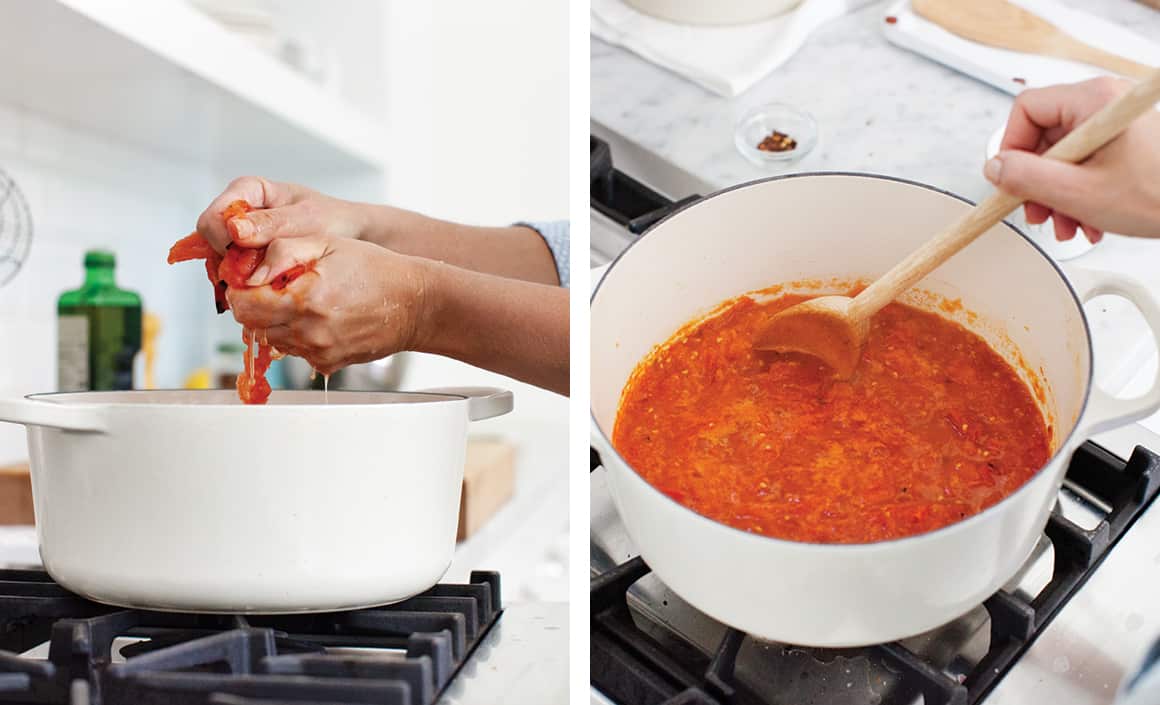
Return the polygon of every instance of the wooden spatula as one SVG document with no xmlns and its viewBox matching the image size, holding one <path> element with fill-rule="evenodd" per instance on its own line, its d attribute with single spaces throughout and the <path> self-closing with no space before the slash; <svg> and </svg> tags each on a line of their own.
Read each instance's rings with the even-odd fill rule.
<svg viewBox="0 0 1160 705">
<path fill-rule="evenodd" d="M 801 352 L 818 357 L 831 366 L 840 378 L 847 379 L 855 372 L 868 333 L 870 317 L 1023 203 L 1021 198 L 997 191 L 943 231 L 917 249 L 855 297 L 822 296 L 791 307 L 774 316 L 755 339 L 755 349 L 782 352 Z M 1048 150 L 1045 157 L 1073 163 L 1083 160 L 1118 135 L 1136 118 L 1160 101 L 1160 69 L 1156 69 L 1130 90 L 1091 116 Z"/>
<path fill-rule="evenodd" d="M 975 42 L 991 46 L 1027 53 L 1057 57 L 1097 66 L 1128 77 L 1142 78 L 1150 72 L 1150 67 L 1094 47 L 1067 34 L 1043 18 L 1005 0 L 911 0 L 911 6 L 917 14 L 953 33 Z"/>
</svg>

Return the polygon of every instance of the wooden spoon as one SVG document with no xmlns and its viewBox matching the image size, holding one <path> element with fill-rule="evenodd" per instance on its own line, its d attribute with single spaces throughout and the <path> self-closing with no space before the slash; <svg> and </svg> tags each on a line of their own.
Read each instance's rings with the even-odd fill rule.
<svg viewBox="0 0 1160 705">
<path fill-rule="evenodd" d="M 998 223 L 1023 202 L 1019 197 L 997 191 L 905 258 L 854 298 L 839 295 L 819 297 L 793 306 L 775 315 L 757 336 L 754 347 L 758 350 L 805 353 L 820 358 L 831 366 L 840 378 L 849 379 L 856 369 L 868 333 L 870 317 L 983 233 Z M 1160 73 L 1160 69 L 1153 71 L 1147 78 L 1091 116 L 1044 153 L 1045 157 L 1073 163 L 1083 160 L 1110 141 L 1160 100 Z"/>
<path fill-rule="evenodd" d="M 1072 60 L 1100 67 L 1125 76 L 1142 79 L 1151 71 L 1150 67 L 1097 48 L 1076 39 L 1041 17 L 1005 0 L 911 0 L 911 6 L 917 14 L 957 35 L 982 44 L 1026 53 L 1037 54 Z"/>
</svg>

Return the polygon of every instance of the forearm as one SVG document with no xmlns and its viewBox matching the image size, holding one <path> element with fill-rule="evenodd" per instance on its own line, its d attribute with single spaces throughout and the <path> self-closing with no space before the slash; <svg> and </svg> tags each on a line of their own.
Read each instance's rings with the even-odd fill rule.
<svg viewBox="0 0 1160 705">
<path fill-rule="evenodd" d="M 569 394 L 569 292 L 559 287 L 514 280 L 468 270 L 433 261 L 426 267 L 422 330 L 417 347 L 420 351 L 444 355 L 530 383 L 564 395 Z"/>
<path fill-rule="evenodd" d="M 431 218 L 414 212 L 387 206 L 365 204 L 361 238 L 400 253 L 444 262 L 458 267 L 495 276 L 557 286 L 560 282 L 551 251 L 536 231 L 525 227 L 484 227 L 464 225 Z"/>
</svg>

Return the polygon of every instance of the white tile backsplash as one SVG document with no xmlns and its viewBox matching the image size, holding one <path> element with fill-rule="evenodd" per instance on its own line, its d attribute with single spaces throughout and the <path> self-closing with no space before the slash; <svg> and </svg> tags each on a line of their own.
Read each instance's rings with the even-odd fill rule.
<svg viewBox="0 0 1160 705">
<path fill-rule="evenodd" d="M 21 149 L 23 128 L 22 125 L 23 117 L 21 112 L 14 108 L 0 104 L 0 152 L 14 151 Z"/>
<path fill-rule="evenodd" d="M 83 277 L 83 251 L 105 247 L 117 253 L 117 284 L 141 293 L 146 310 L 160 315 L 163 328 L 158 344 L 157 377 L 160 387 L 179 386 L 191 369 L 209 363 L 214 342 L 208 334 L 214 311 L 203 269 L 197 264 L 171 267 L 164 262 L 170 243 L 189 232 L 202 208 L 218 190 L 222 180 L 208 165 L 178 162 L 111 139 L 77 130 L 14 106 L 0 103 L 0 168 L 16 181 L 29 203 L 35 233 L 29 259 L 15 279 L 0 290 L 0 396 L 55 390 L 56 300 L 63 291 L 78 287 Z M 23 428 L 0 423 L 0 464 L 26 458 Z"/>
</svg>

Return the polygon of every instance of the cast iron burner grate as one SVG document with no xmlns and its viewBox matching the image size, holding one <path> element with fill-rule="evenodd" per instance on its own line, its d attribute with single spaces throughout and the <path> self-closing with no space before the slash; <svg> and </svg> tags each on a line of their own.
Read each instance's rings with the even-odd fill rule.
<svg viewBox="0 0 1160 705">
<path fill-rule="evenodd" d="M 1112 509 L 1092 530 L 1084 529 L 1056 512 L 1051 516 L 1045 532 L 1054 547 L 1054 570 L 1050 582 L 1030 601 L 1000 590 L 983 604 L 990 618 L 990 649 L 963 680 L 929 664 L 898 642 L 857 650 L 869 660 L 899 674 L 903 686 L 922 696 L 925 705 L 975 705 L 983 700 L 1078 589 L 1087 581 L 1117 541 L 1160 490 L 1160 455 L 1138 446 L 1127 463 L 1091 441 L 1076 451 L 1066 473 L 1070 483 L 1103 500 Z M 735 660 L 747 635 L 735 629 L 728 629 L 711 658 L 692 646 L 663 644 L 635 624 L 627 603 L 628 589 L 651 570 L 639 556 L 591 579 L 591 684 L 615 702 L 624 705 L 715 705 L 756 703 L 762 701 L 734 677 Z M 591 451 L 592 469 L 600 465 L 599 455 Z"/>
<path fill-rule="evenodd" d="M 65 590 L 41 571 L 0 570 L 0 703 L 82 705 L 342 705 L 430 705 L 440 695 L 502 613 L 498 572 L 472 572 L 469 584 L 441 584 L 412 599 L 385 607 L 333 613 L 268 616 L 201 615 L 118 609 L 90 602 Z M 19 655 L 47 641 L 49 646 L 48 660 Z M 132 642 L 118 647 L 115 640 Z"/>
</svg>

